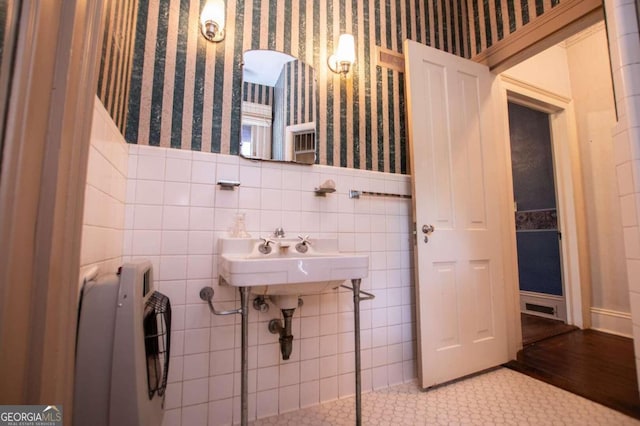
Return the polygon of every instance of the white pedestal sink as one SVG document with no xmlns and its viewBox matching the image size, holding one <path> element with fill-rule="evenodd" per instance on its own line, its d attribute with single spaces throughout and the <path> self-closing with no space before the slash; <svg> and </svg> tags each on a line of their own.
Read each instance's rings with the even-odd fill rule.
<svg viewBox="0 0 640 426">
<path fill-rule="evenodd" d="M 268 254 L 260 253 L 258 248 L 262 241 L 258 239 L 223 238 L 219 240 L 220 247 L 219 274 L 227 284 L 236 287 L 250 287 L 253 294 L 267 296 L 300 296 L 320 293 L 330 288 L 339 286 L 346 280 L 365 278 L 368 274 L 369 257 L 365 255 L 339 252 L 337 239 L 311 239 L 306 253 L 298 253 L 295 246 L 300 240 L 288 239 L 276 239 L 271 243 L 272 251 Z"/>
<path fill-rule="evenodd" d="M 260 296 L 267 296 L 281 309 L 285 320 L 284 325 L 277 319 L 271 320 L 269 327 L 270 332 L 280 334 L 280 345 L 284 360 L 288 359 L 292 346 L 291 321 L 299 296 L 320 293 L 343 284 L 347 280 L 351 280 L 352 286 L 354 305 L 356 400 L 356 425 L 361 425 L 361 381 L 359 304 L 361 300 L 369 300 L 373 298 L 372 294 L 360 290 L 361 279 L 368 276 L 369 256 L 365 255 L 338 252 L 338 239 L 310 239 L 303 254 L 295 248 L 300 240 L 279 238 L 269 243 L 271 251 L 265 255 L 258 248 L 265 243 L 259 239 L 222 238 L 219 241 L 219 268 L 220 282 L 238 288 L 241 296 L 241 307 L 237 312 L 242 314 L 241 379 L 241 422 L 243 426 L 248 424 L 248 292 Z M 210 290 L 210 297 L 204 297 L 209 303 L 211 310 L 216 313 L 211 303 L 214 290 Z"/>
</svg>

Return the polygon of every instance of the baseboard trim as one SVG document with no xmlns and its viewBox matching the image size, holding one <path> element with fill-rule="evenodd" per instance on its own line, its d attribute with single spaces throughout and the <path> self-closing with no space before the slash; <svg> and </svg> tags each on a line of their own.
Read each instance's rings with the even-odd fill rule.
<svg viewBox="0 0 640 426">
<path fill-rule="evenodd" d="M 565 298 L 561 296 L 552 295 L 527 291 L 520 291 L 520 304 L 521 312 L 548 318 L 561 320 L 567 322 L 566 305 Z M 552 309 L 554 314 L 547 314 L 539 311 L 528 309 L 527 305 L 535 305 Z"/>
<path fill-rule="evenodd" d="M 596 330 L 625 337 L 633 338 L 633 329 L 631 315 L 632 314 L 623 312 L 600 308 L 592 307 L 590 309 L 592 325 L 591 328 Z"/>
</svg>

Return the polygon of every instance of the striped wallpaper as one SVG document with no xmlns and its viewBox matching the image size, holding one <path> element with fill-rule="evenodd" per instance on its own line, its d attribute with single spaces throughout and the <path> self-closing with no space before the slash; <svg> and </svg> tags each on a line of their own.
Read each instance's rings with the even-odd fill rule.
<svg viewBox="0 0 640 426">
<path fill-rule="evenodd" d="M 243 101 L 253 103 L 264 105 L 273 105 L 273 87 L 271 87 L 254 83 L 244 82 L 243 85 Z"/>
<path fill-rule="evenodd" d="M 404 76 L 399 72 L 376 66 L 375 45 L 401 52 L 403 39 L 408 38 L 466 57 L 469 51 L 466 32 L 466 10 L 464 0 L 326 0 L 311 1 L 291 0 L 227 0 L 226 39 L 219 43 L 209 43 L 199 34 L 198 17 L 205 0 L 139 0 L 138 23 L 129 104 L 129 116 L 125 135 L 128 142 L 237 155 L 239 145 L 242 71 L 241 64 L 243 51 L 251 49 L 274 49 L 297 57 L 316 68 L 318 86 L 318 162 L 322 164 L 407 174 L 407 151 L 405 121 Z M 328 71 L 326 60 L 342 32 L 352 33 L 356 38 L 357 62 L 347 79 Z"/>
<path fill-rule="evenodd" d="M 286 154 L 285 143 L 288 126 L 316 122 L 317 96 L 315 72 L 311 66 L 299 60 L 294 60 L 284 64 L 274 88 L 273 122 L 272 131 L 273 137 L 272 141 L 273 147 L 271 159 L 284 160 L 294 158 Z M 316 146 L 314 159 L 318 157 L 318 146 Z M 318 123 L 316 123 L 315 134 L 318 134 Z"/>
<path fill-rule="evenodd" d="M 474 18 L 469 20 L 469 44 L 471 48 L 471 58 L 507 37 L 512 33 L 560 3 L 560 0 L 467 0 L 467 15 Z"/>
<path fill-rule="evenodd" d="M 408 38 L 463 57 L 472 57 L 558 4 L 559 0 L 240 0 L 227 0 L 226 39 L 219 43 L 209 43 L 201 36 L 198 26 L 199 14 L 205 0 L 109 0 L 98 93 L 117 125 L 123 129 L 127 142 L 238 155 L 242 93 L 242 52 L 251 49 L 274 49 L 298 57 L 316 68 L 318 101 L 318 163 L 323 164 L 396 173 L 408 173 L 405 119 L 404 76 L 399 72 L 376 65 L 376 45 L 401 52 L 403 39 Z M 328 71 L 326 60 L 341 32 L 351 32 L 356 38 L 357 62 L 346 79 Z"/>
<path fill-rule="evenodd" d="M 98 96 L 120 130 L 124 133 L 127 119 L 127 111 L 131 77 L 131 70 L 134 51 L 134 41 L 136 33 L 136 21 L 138 9 L 138 0 L 107 0 L 105 14 L 105 32 L 103 40 L 98 88 Z"/>
<path fill-rule="evenodd" d="M 4 50 L 4 45 L 5 33 L 8 22 L 7 21 L 7 15 L 9 6 L 8 2 L 4 1 L 0 1 L 0 68 L 1 66 L 2 57 Z"/>
<path fill-rule="evenodd" d="M 304 123 L 314 122 L 317 108 L 316 102 L 315 71 L 311 66 L 299 60 L 295 60 L 284 64 L 282 76 L 284 80 L 284 114 L 286 118 L 286 126 Z"/>
</svg>

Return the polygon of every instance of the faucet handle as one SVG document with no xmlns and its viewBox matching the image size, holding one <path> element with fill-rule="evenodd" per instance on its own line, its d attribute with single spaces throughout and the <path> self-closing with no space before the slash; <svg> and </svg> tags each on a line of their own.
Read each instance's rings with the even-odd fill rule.
<svg viewBox="0 0 640 426">
<path fill-rule="evenodd" d="M 263 242 L 259 245 L 258 250 L 263 254 L 269 254 L 272 250 L 272 246 L 271 248 L 270 244 L 275 242 L 273 240 L 267 237 L 260 237 L 261 241 Z"/>
<path fill-rule="evenodd" d="M 309 235 L 305 235 L 304 237 L 301 235 L 297 235 L 300 240 L 300 242 L 296 244 L 296 250 L 300 253 L 306 253 L 308 250 L 308 248 L 311 244 L 309 240 Z"/>
<path fill-rule="evenodd" d="M 303 235 L 298 235 L 298 237 L 301 241 L 300 240 L 300 244 L 306 244 L 311 245 L 311 242 L 309 240 L 309 235 L 301 236 Z"/>
<path fill-rule="evenodd" d="M 268 246 L 270 244 L 275 243 L 275 241 L 268 237 L 259 237 L 262 241 L 262 245 Z"/>
</svg>

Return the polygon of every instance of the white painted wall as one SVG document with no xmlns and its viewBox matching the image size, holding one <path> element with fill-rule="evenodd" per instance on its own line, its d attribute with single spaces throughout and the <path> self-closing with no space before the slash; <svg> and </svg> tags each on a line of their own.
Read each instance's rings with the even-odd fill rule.
<svg viewBox="0 0 640 426">
<path fill-rule="evenodd" d="M 529 84 L 535 87 L 544 89 L 555 94 L 563 96 L 567 98 L 571 98 L 571 85 L 567 59 L 566 49 L 558 45 L 556 45 L 527 60 L 522 62 L 507 70 L 503 74 Z"/>
<path fill-rule="evenodd" d="M 632 332 L 626 270 L 622 218 L 617 188 L 612 131 L 616 124 L 616 117 L 607 40 L 603 21 L 566 41 L 567 59 L 575 110 L 583 177 L 589 244 L 592 287 L 592 328 L 630 336 Z"/>
</svg>

